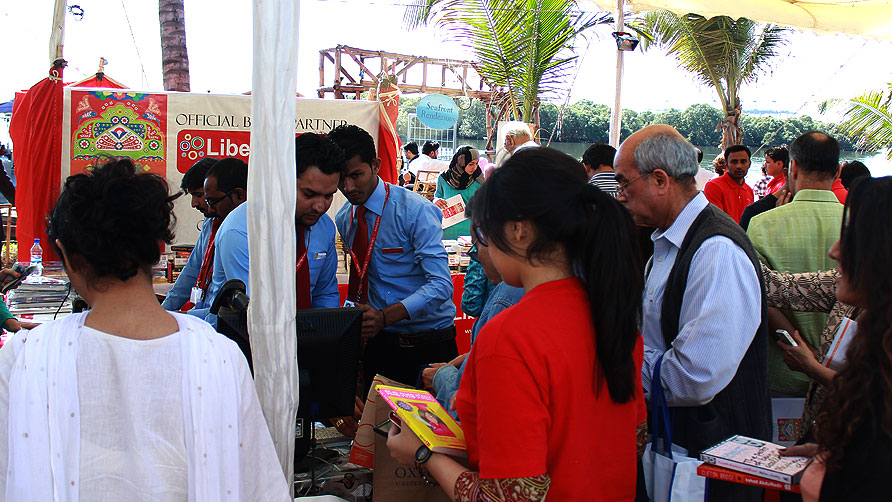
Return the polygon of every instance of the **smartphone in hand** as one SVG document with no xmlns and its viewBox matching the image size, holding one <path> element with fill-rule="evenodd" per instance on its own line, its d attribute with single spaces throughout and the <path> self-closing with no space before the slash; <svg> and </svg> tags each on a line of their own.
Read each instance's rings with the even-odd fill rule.
<svg viewBox="0 0 892 502">
<path fill-rule="evenodd" d="M 777 329 L 775 333 L 778 339 L 782 342 L 793 347 L 797 347 L 798 345 L 791 335 L 790 335 L 788 331 L 781 329 Z"/>
</svg>

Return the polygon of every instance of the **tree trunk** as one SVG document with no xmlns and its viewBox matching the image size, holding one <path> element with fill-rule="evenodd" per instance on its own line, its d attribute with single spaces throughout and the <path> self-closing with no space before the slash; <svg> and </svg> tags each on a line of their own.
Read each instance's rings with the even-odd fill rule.
<svg viewBox="0 0 892 502">
<path fill-rule="evenodd" d="M 722 132 L 722 141 L 720 147 L 724 150 L 731 146 L 743 143 L 742 130 L 739 126 L 739 122 L 741 111 L 739 106 L 736 108 L 726 112 L 726 117 L 716 126 L 716 131 Z"/>
<path fill-rule="evenodd" d="M 190 92 L 190 83 L 189 66 L 186 41 L 184 10 L 184 0 L 159 0 L 159 11 L 162 57 L 163 85 L 165 90 Z"/>
</svg>

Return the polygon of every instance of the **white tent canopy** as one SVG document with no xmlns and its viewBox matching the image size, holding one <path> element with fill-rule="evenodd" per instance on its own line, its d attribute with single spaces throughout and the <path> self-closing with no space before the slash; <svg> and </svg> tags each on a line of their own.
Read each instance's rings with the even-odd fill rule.
<svg viewBox="0 0 892 502">
<path fill-rule="evenodd" d="M 669 10 L 680 14 L 696 13 L 709 17 L 725 15 L 737 18 L 744 17 L 754 20 L 821 32 L 839 33 L 892 40 L 892 0 L 823 0 L 807 1 L 785 0 L 743 0 L 739 1 L 713 0 L 627 0 L 625 4 L 635 12 L 651 10 Z M 582 8 L 586 10 L 586 4 L 595 4 L 599 10 L 612 11 L 616 9 L 616 1 L 604 0 L 586 0 L 581 3 Z"/>
</svg>

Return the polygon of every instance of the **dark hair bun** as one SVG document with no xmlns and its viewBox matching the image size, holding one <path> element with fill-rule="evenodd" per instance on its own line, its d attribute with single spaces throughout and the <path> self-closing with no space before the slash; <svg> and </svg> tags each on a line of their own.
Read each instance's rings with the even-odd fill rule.
<svg viewBox="0 0 892 502">
<path fill-rule="evenodd" d="M 76 256 L 89 266 L 88 275 L 94 278 L 113 276 L 123 281 L 135 276 L 140 270 L 147 270 L 159 260 L 161 243 L 170 243 L 173 238 L 173 204 L 166 180 L 154 174 L 140 172 L 130 159 L 122 158 L 95 167 L 88 174 L 78 174 L 68 177 L 61 194 L 48 222 L 48 235 L 53 247 L 57 238 L 62 243 L 70 259 Z"/>
</svg>

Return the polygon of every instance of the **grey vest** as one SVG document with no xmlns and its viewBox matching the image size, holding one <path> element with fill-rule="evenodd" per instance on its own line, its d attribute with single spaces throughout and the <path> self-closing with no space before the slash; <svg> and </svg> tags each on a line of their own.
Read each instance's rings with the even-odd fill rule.
<svg viewBox="0 0 892 502">
<path fill-rule="evenodd" d="M 761 294 L 761 311 L 762 321 L 731 382 L 708 403 L 701 406 L 671 408 L 674 418 L 672 442 L 688 449 L 690 456 L 697 456 L 703 450 L 735 434 L 739 434 L 766 440 L 771 440 L 771 423 L 770 401 L 767 377 L 767 334 L 765 289 L 758 258 L 748 238 L 737 223 L 714 205 L 710 204 L 697 217 L 686 234 L 666 284 L 661 312 L 661 326 L 667 348 L 678 334 L 680 312 L 690 267 L 693 256 L 704 240 L 714 236 L 724 236 L 730 239 L 744 251 L 752 263 L 759 279 Z"/>
</svg>

